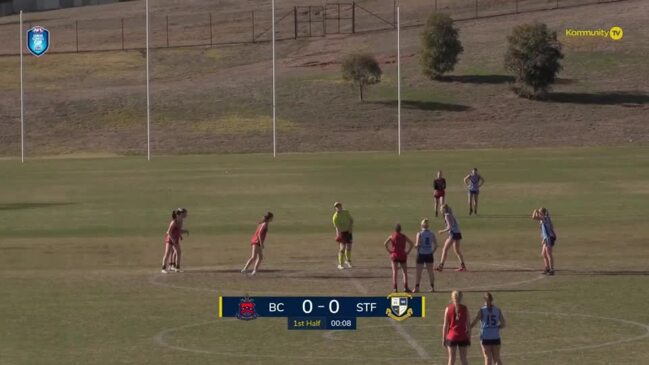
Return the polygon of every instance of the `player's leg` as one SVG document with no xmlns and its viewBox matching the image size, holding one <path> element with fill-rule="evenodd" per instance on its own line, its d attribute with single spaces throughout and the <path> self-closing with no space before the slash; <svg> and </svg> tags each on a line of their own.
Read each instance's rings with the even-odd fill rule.
<svg viewBox="0 0 649 365">
<path fill-rule="evenodd" d="M 346 245 L 343 243 L 339 243 L 338 262 L 338 269 L 342 270 L 343 268 L 344 270 L 343 264 L 345 255 L 345 251 Z"/>
<path fill-rule="evenodd" d="M 437 271 L 442 271 L 444 266 L 444 264 L 448 254 L 448 249 L 450 245 L 451 245 L 453 241 L 451 237 L 449 237 L 445 242 L 442 251 L 440 259 L 440 263 L 437 268 Z"/>
<path fill-rule="evenodd" d="M 470 190 L 468 193 L 468 200 L 469 210 L 469 214 L 470 216 L 473 212 L 473 194 Z"/>
<path fill-rule="evenodd" d="M 474 214 L 478 215 L 478 209 L 479 193 L 477 192 L 473 194 L 474 203 L 473 208 L 473 210 Z"/>
<path fill-rule="evenodd" d="M 241 273 L 246 273 L 247 270 L 250 265 L 256 258 L 256 248 L 255 250 L 256 245 L 252 245 L 251 248 L 251 255 L 244 266 L 241 271 Z"/>
<path fill-rule="evenodd" d="M 175 250 L 172 249 L 169 261 L 169 270 L 174 271 L 175 271 L 176 267 L 177 256 Z"/>
<path fill-rule="evenodd" d="M 503 365 L 502 359 L 500 357 L 500 345 L 495 345 L 493 346 L 492 347 L 492 354 L 493 364 L 496 365 Z"/>
<path fill-rule="evenodd" d="M 175 260 L 175 271 L 178 272 L 182 272 L 181 267 L 181 252 L 182 254 L 181 248 L 179 243 L 176 243 L 173 247 L 176 259 Z"/>
<path fill-rule="evenodd" d="M 545 244 L 545 240 L 543 240 L 542 243 L 542 247 L 541 254 L 543 258 L 544 264 L 544 274 L 548 274 L 550 270 L 550 266 L 549 259 L 547 252 L 547 245 Z"/>
<path fill-rule="evenodd" d="M 447 347 L 448 357 L 448 365 L 453 365 L 455 364 L 457 348 L 456 346 L 452 346 L 450 343 Z"/>
<path fill-rule="evenodd" d="M 439 198 L 440 202 L 440 206 L 439 204 L 440 210 L 441 208 L 445 203 L 445 197 L 444 195 Z"/>
<path fill-rule="evenodd" d="M 461 365 L 468 365 L 468 357 L 467 359 L 468 346 L 461 346 L 459 347 L 460 359 Z"/>
<path fill-rule="evenodd" d="M 551 244 L 547 244 L 543 246 L 545 246 L 546 254 L 548 259 L 549 269 L 549 274 L 552 275 L 554 274 L 554 266 L 553 251 L 553 247 Z"/>
<path fill-rule="evenodd" d="M 165 251 L 162 260 L 162 268 L 161 272 L 163 273 L 167 273 L 167 267 L 169 259 L 173 250 L 170 243 L 167 242 L 165 245 Z"/>
<path fill-rule="evenodd" d="M 493 364 L 492 347 L 493 346 L 485 345 L 481 345 L 482 351 L 484 358 L 484 364 L 487 365 L 491 365 Z"/>
<path fill-rule="evenodd" d="M 419 292 L 420 285 L 424 264 L 420 262 L 419 254 L 418 256 L 416 266 L 416 271 L 415 286 L 414 291 L 415 293 Z"/>
<path fill-rule="evenodd" d="M 400 264 L 402 271 L 403 281 L 404 287 L 404 291 L 406 292 L 410 292 L 409 286 L 408 283 L 408 272 L 407 261 L 404 261 L 400 263 Z"/>
<path fill-rule="evenodd" d="M 434 292 L 435 285 L 434 272 L 434 265 L 432 259 L 431 261 L 426 263 L 426 269 L 428 272 L 429 279 L 431 288 L 431 292 Z"/>
<path fill-rule="evenodd" d="M 435 217 L 438 217 L 438 214 L 440 205 L 440 201 L 441 197 L 435 196 L 434 197 L 435 215 Z"/>
<path fill-rule="evenodd" d="M 453 247 L 456 254 L 460 262 L 460 268 L 457 270 L 463 271 L 467 270 L 466 269 L 466 268 L 463 255 L 460 248 L 461 240 L 457 238 L 454 242 Z"/>
<path fill-rule="evenodd" d="M 253 270 L 251 273 L 251 275 L 255 275 L 258 270 L 259 266 L 263 259 L 263 251 L 261 247 L 262 246 L 259 246 L 255 245 L 256 255 L 256 260 L 254 265 Z"/>
<path fill-rule="evenodd" d="M 346 243 L 345 246 L 345 266 L 348 268 L 352 268 L 351 259 L 352 244 L 350 243 Z"/>
<path fill-rule="evenodd" d="M 397 281 L 397 277 L 398 265 L 394 260 L 391 260 L 392 278 L 392 283 L 393 291 L 396 292 L 398 291 Z"/>
</svg>

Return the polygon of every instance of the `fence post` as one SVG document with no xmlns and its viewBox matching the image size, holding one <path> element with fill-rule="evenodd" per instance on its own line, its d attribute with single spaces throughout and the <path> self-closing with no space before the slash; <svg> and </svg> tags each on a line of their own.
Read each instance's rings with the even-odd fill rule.
<svg viewBox="0 0 649 365">
<path fill-rule="evenodd" d="M 556 7 L 558 10 L 559 6 L 559 0 L 556 0 Z"/>
<path fill-rule="evenodd" d="M 478 16 L 478 0 L 475 0 L 475 17 L 477 20 Z"/>
<path fill-rule="evenodd" d="M 168 49 L 169 47 L 169 17 L 167 14 L 166 19 L 166 45 Z"/>
<path fill-rule="evenodd" d="M 309 16 L 308 15 L 309 28 L 309 37 L 312 37 L 312 20 L 311 16 L 312 12 L 312 8 L 310 5 L 308 8 Z"/>
<path fill-rule="evenodd" d="M 337 17 L 337 33 L 340 34 L 340 30 L 341 14 L 341 5 L 339 2 L 337 5 L 337 12 L 338 10 Z"/>
<path fill-rule="evenodd" d="M 326 27 L 327 15 L 326 17 L 327 8 L 326 3 L 323 7 L 323 35 L 324 37 L 327 33 Z"/>
<path fill-rule="evenodd" d="M 437 12 L 438 6 L 438 0 L 435 0 L 435 6 L 434 11 Z"/>
<path fill-rule="evenodd" d="M 518 0 L 515 0 L 515 13 L 518 14 Z"/>
<path fill-rule="evenodd" d="M 252 34 L 252 43 L 255 43 L 255 14 L 253 9 L 251 12 L 251 16 Z"/>
<path fill-rule="evenodd" d="M 78 25 L 78 20 L 76 20 L 75 23 L 75 27 L 76 45 L 76 51 L 78 54 L 79 50 L 79 42 Z"/>
<path fill-rule="evenodd" d="M 294 6 L 294 38 L 297 39 L 298 37 L 298 19 L 297 10 L 297 6 Z"/>
<path fill-rule="evenodd" d="M 213 45 L 213 27 L 212 14 L 210 11 L 209 16 L 210 34 L 210 47 L 214 46 Z"/>
<path fill-rule="evenodd" d="M 122 49 L 124 52 L 125 48 L 125 44 L 124 27 L 124 18 L 121 18 L 121 37 Z"/>
<path fill-rule="evenodd" d="M 356 6 L 354 1 L 352 4 L 352 33 L 355 33 L 355 8 Z"/>
</svg>

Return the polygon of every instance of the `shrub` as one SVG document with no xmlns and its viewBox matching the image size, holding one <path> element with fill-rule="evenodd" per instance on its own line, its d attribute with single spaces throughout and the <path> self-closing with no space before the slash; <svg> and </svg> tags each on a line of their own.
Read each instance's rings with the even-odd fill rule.
<svg viewBox="0 0 649 365">
<path fill-rule="evenodd" d="M 420 60 L 423 73 L 431 79 L 439 79 L 442 74 L 452 71 L 458 60 L 459 55 L 464 51 L 463 47 L 459 39 L 459 31 L 453 27 L 453 21 L 449 15 L 438 13 L 434 13 L 428 18 L 421 36 L 421 42 L 422 50 Z"/>
<path fill-rule="evenodd" d="M 360 101 L 364 102 L 364 92 L 367 86 L 376 84 L 381 81 L 382 71 L 376 59 L 372 55 L 356 53 L 347 56 L 343 59 L 342 66 L 342 75 L 343 79 L 350 82 L 359 87 L 359 93 Z"/>
</svg>

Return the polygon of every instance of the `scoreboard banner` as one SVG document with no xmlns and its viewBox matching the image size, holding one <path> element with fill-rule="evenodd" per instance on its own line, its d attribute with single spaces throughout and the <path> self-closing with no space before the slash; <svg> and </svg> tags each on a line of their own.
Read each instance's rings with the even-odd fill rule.
<svg viewBox="0 0 649 365">
<path fill-rule="evenodd" d="M 288 329 L 356 329 L 356 317 L 387 317 L 400 321 L 412 317 L 425 317 L 425 297 L 414 297 L 406 293 L 393 293 L 386 297 L 326 297 L 322 296 L 300 297 L 219 297 L 218 317 L 233 317 L 243 320 L 251 320 L 263 317 L 288 318 Z"/>
</svg>

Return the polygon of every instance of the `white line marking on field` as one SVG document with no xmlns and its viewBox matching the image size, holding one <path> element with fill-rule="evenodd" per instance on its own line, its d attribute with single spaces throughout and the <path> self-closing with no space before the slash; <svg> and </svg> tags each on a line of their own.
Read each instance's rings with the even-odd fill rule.
<svg viewBox="0 0 649 365">
<path fill-rule="evenodd" d="M 420 359 L 426 360 L 430 360 L 431 357 L 424 347 L 419 344 L 415 338 L 410 335 L 402 325 L 394 320 L 387 318 L 391 325 L 396 331 L 417 353 Z M 367 295 L 368 291 L 362 283 L 357 279 L 352 276 L 346 270 L 346 274 L 350 279 L 350 280 L 357 290 L 362 294 Z"/>
<path fill-rule="evenodd" d="M 174 350 L 198 354 L 206 354 L 233 357 L 260 358 L 294 359 L 301 360 L 312 359 L 335 360 L 375 360 L 379 361 L 400 360 L 421 360 L 421 357 L 405 357 L 401 356 L 397 357 L 382 357 L 334 356 L 324 356 L 312 355 L 306 356 L 276 355 L 238 352 L 225 352 L 187 348 L 180 346 L 169 344 L 166 340 L 166 336 L 172 333 L 185 329 L 193 328 L 217 323 L 217 320 L 204 322 L 166 329 L 154 335 L 152 339 L 157 345 Z M 611 321 L 634 326 L 639 327 L 646 331 L 642 334 L 637 336 L 596 344 L 553 349 L 512 353 L 503 352 L 503 356 L 522 356 L 596 349 L 626 343 L 642 340 L 649 337 L 649 324 L 642 323 L 628 320 L 584 314 L 570 313 L 562 313 L 531 311 L 509 311 L 513 313 L 532 314 L 543 314 L 552 316 L 571 317 L 578 317 Z M 388 323 L 383 325 L 375 325 L 365 326 L 362 328 L 381 328 L 388 327 Z M 220 319 L 219 322 L 224 321 L 238 321 L 234 319 Z M 483 356 L 477 355 L 470 355 L 469 358 L 480 358 Z M 439 356 L 434 357 L 441 359 L 446 359 L 446 356 Z M 324 338 L 329 338 L 329 335 L 324 334 Z"/>
</svg>

